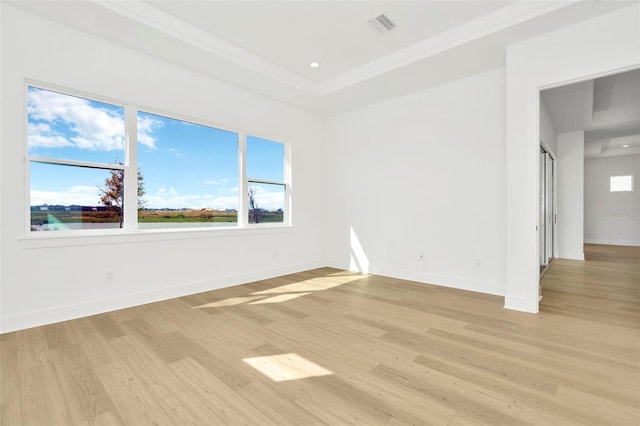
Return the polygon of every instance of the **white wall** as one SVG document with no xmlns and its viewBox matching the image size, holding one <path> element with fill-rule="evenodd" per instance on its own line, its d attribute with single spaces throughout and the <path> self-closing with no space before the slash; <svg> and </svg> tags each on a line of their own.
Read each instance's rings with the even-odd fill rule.
<svg viewBox="0 0 640 426">
<path fill-rule="evenodd" d="M 505 307 L 538 312 L 537 218 L 539 119 L 539 89 L 640 66 L 640 4 L 508 47 L 505 91 L 505 71 L 492 71 L 338 116 L 326 123 L 318 117 L 24 13 L 2 4 L 0 91 L 0 246 L 2 264 L 0 269 L 1 331 L 7 331 L 291 272 L 328 263 L 384 274 L 505 295 Z M 33 79 L 245 130 L 293 144 L 294 228 L 281 231 L 243 231 L 32 240 L 24 237 L 26 226 L 24 160 L 25 125 L 24 78 Z M 105 264 L 117 279 L 108 285 L 104 280 Z"/>
<path fill-rule="evenodd" d="M 505 307 L 530 312 L 538 312 L 538 283 L 539 279 L 537 226 L 539 222 L 538 196 L 539 106 L 539 91 L 543 88 L 592 78 L 605 74 L 640 66 L 640 5 L 636 4 L 626 8 L 513 45 L 507 48 L 506 95 L 506 107 L 507 185 L 506 288 Z"/>
<path fill-rule="evenodd" d="M 584 239 L 587 243 L 640 246 L 640 155 L 632 155 L 585 160 L 584 164 Z M 634 175 L 634 192 L 610 192 L 610 176 Z"/>
<path fill-rule="evenodd" d="M 558 257 L 566 259 L 584 260 L 583 244 L 584 240 L 584 131 L 578 131 L 560 134 L 557 138 L 558 144 L 558 188 L 558 206 L 557 210 L 558 220 Z"/>
<path fill-rule="evenodd" d="M 325 165 L 322 161 L 325 124 L 323 119 L 85 34 L 49 22 L 2 4 L 1 151 L 1 288 L 1 328 L 3 332 L 67 319 L 132 305 L 220 287 L 324 265 L 324 187 Z M 249 131 L 257 135 L 291 143 L 293 152 L 294 228 L 281 230 L 207 232 L 49 239 L 43 240 L 25 239 L 26 221 L 25 190 L 25 78 L 40 81 L 211 122 L 227 127 Z M 107 283 L 104 277 L 106 269 L 114 272 L 115 281 Z"/>
<path fill-rule="evenodd" d="M 504 69 L 491 71 L 337 116 L 328 120 L 329 170 L 327 192 L 330 237 L 328 256 L 331 265 L 390 276 L 495 294 L 504 294 L 505 249 L 504 244 L 505 164 L 504 139 Z"/>
</svg>

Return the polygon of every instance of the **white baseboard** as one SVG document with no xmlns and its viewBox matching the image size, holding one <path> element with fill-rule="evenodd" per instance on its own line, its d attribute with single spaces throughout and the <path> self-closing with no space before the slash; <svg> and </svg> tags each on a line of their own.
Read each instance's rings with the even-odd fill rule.
<svg viewBox="0 0 640 426">
<path fill-rule="evenodd" d="M 504 286 L 498 283 L 471 279 L 453 276 L 420 272 L 387 267 L 372 267 L 368 272 L 373 274 L 422 283 L 483 293 L 501 296 L 505 295 L 505 290 Z M 350 270 L 349 264 L 345 262 L 333 261 L 329 266 L 341 269 Z M 355 271 L 359 273 L 364 271 Z"/>
<path fill-rule="evenodd" d="M 408 280 L 463 290 L 471 291 L 494 295 L 503 296 L 505 292 L 503 286 L 497 283 L 439 274 L 424 273 L 417 271 L 412 271 L 393 268 L 380 268 L 378 271 L 371 271 L 379 275 Z"/>
<path fill-rule="evenodd" d="M 584 253 L 559 253 L 558 257 L 561 259 L 576 260 L 585 260 L 585 258 Z"/>
<path fill-rule="evenodd" d="M 327 262 L 315 261 L 233 275 L 161 288 L 152 291 L 135 293 L 111 298 L 93 300 L 78 304 L 53 307 L 48 309 L 31 311 L 1 318 L 0 323 L 0 334 L 98 314 L 188 295 L 257 281 L 327 266 L 339 269 L 350 270 L 350 264 L 340 261 Z M 422 283 L 501 296 L 506 293 L 503 284 L 438 274 L 433 274 L 395 268 L 382 267 L 370 269 L 369 273 Z M 537 308 L 523 300 L 505 297 L 505 308 L 528 312 L 537 312 Z"/>
<path fill-rule="evenodd" d="M 522 312 L 535 313 L 539 312 L 538 302 L 540 301 L 535 298 L 532 300 L 528 299 L 518 296 L 512 296 L 506 295 L 505 298 L 504 308 L 507 309 L 514 310 Z"/>
<path fill-rule="evenodd" d="M 640 241 L 636 240 L 625 240 L 619 241 L 621 240 L 598 239 L 585 239 L 584 243 L 589 244 L 613 245 L 616 246 L 640 246 Z"/>
<path fill-rule="evenodd" d="M 5 333 L 103 313 L 183 296 L 252 282 L 317 268 L 325 266 L 324 262 L 317 261 L 281 267 L 222 277 L 218 277 L 206 280 L 170 286 L 146 292 L 134 293 L 111 298 L 93 300 L 78 304 L 59 306 L 46 309 L 26 312 L 15 315 L 0 317 L 0 333 Z"/>
</svg>

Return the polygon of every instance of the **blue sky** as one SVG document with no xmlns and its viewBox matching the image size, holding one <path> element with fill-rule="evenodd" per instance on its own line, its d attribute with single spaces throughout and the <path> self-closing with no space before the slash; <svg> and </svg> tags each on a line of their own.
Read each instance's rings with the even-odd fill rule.
<svg viewBox="0 0 640 426">
<path fill-rule="evenodd" d="M 147 208 L 238 208 L 238 135 L 232 132 L 172 119 L 140 111 L 138 115 L 138 165 L 144 177 L 146 193 L 144 199 Z M 30 87 L 28 94 L 28 147 L 30 156 L 104 163 L 114 163 L 125 161 L 124 108 Z M 50 204 L 63 204 L 98 205 L 99 190 L 110 173 L 106 170 L 36 163 L 31 162 L 31 205 Z M 283 181 L 283 144 L 247 136 L 247 175 L 252 178 Z M 260 207 L 271 209 L 283 208 L 283 196 L 281 187 L 260 185 L 258 189 Z"/>
</svg>

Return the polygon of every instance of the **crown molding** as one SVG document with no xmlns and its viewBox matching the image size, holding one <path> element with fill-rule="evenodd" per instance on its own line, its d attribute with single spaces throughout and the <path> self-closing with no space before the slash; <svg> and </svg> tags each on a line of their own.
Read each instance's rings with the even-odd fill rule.
<svg viewBox="0 0 640 426">
<path fill-rule="evenodd" d="M 95 4 L 173 37 L 236 64 L 260 73 L 309 95 L 321 97 L 414 63 L 470 42 L 576 3 L 582 0 L 558 0 L 542 2 L 523 0 L 441 33 L 376 60 L 319 83 L 314 82 L 272 62 L 167 13 L 143 1 L 89 0 Z"/>
<path fill-rule="evenodd" d="M 299 90 L 313 95 L 317 94 L 316 83 L 270 61 L 260 56 L 246 50 L 167 13 L 143 1 L 89 0 L 93 3 L 187 43 L 251 70 L 259 72 Z"/>
<path fill-rule="evenodd" d="M 383 74 L 406 66 L 486 36 L 503 30 L 578 2 L 582 0 L 561 0 L 541 2 L 524 0 L 443 32 L 417 43 L 330 79 L 325 80 L 317 85 L 317 91 L 320 96 L 334 92 Z"/>
</svg>

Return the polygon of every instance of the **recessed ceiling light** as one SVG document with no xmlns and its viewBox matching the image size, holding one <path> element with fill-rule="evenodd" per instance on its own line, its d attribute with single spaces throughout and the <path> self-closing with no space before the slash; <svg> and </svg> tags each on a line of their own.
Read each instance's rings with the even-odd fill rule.
<svg viewBox="0 0 640 426">
<path fill-rule="evenodd" d="M 312 62 L 309 64 L 311 68 L 318 68 L 320 65 L 320 63 L 316 62 Z"/>
<path fill-rule="evenodd" d="M 622 145 L 623 148 L 627 148 L 631 145 L 627 144 Z"/>
</svg>

